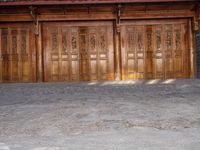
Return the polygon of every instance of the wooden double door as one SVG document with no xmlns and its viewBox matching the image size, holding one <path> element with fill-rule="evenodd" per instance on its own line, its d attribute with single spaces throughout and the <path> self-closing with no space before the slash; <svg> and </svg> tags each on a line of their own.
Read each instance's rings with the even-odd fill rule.
<svg viewBox="0 0 200 150">
<path fill-rule="evenodd" d="M 141 21 L 123 22 L 121 30 L 121 39 L 122 69 L 122 79 L 159 79 L 182 78 L 189 78 L 190 71 L 189 70 L 189 60 L 190 56 L 189 52 L 188 39 L 189 35 L 188 30 L 188 20 L 180 20 L 151 20 Z"/>
<path fill-rule="evenodd" d="M 34 34 L 32 30 L 32 25 L 30 24 L 25 24 L 23 23 L 19 24 L 13 23 L 15 24 L 1 24 L 0 27 L 0 82 L 34 82 L 36 78 L 36 71 L 35 66 L 36 62 L 35 57 L 35 43 Z"/>
<path fill-rule="evenodd" d="M 122 80 L 135 79 L 159 79 L 182 78 L 189 78 L 190 74 L 190 67 L 189 36 L 188 25 L 189 23 L 187 19 L 175 19 L 167 20 L 163 19 L 161 20 L 146 20 L 124 21 L 121 22 L 120 37 L 121 55 L 120 60 L 116 60 L 114 47 L 116 43 L 114 42 L 115 36 L 113 33 L 114 30 L 112 22 L 75 22 L 43 23 L 43 40 L 44 62 L 44 77 L 45 81 L 80 81 L 103 80 L 115 80 L 115 61 L 121 62 L 121 72 Z"/>
<path fill-rule="evenodd" d="M 102 80 L 114 80 L 114 64 L 113 33 L 113 26 L 111 22 L 61 22 L 59 23 L 43 23 L 43 39 L 44 61 L 44 77 L 45 81 L 79 81 Z"/>
<path fill-rule="evenodd" d="M 42 46 L 43 60 L 36 60 L 36 43 L 33 28 L 33 24 L 24 23 L 0 24 L 0 82 L 35 82 L 37 77 L 36 75 L 38 68 L 36 67 L 37 61 L 42 63 L 44 75 L 44 81 L 80 81 L 103 80 L 115 80 L 115 62 L 121 62 L 121 72 L 122 80 L 133 79 L 158 79 L 181 78 L 189 78 L 191 69 L 190 67 L 191 59 L 189 49 L 189 35 L 188 20 L 184 19 L 168 20 L 150 20 L 122 21 L 120 32 L 120 45 L 121 55 L 118 61 L 115 57 L 115 49 L 117 42 L 114 41 L 115 37 L 113 23 L 105 21 L 85 22 L 48 22 L 42 23 L 42 36 L 41 40 Z"/>
</svg>

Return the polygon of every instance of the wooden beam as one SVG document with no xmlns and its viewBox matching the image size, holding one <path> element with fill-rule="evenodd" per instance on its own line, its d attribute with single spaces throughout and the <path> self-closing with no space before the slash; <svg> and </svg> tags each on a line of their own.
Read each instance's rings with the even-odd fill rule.
<svg viewBox="0 0 200 150">
<path fill-rule="evenodd" d="M 34 25 L 39 27 L 37 27 L 38 29 L 38 34 L 35 34 L 36 44 L 36 74 L 37 82 L 42 82 L 43 80 L 43 58 L 42 43 L 42 27 L 41 23 L 38 23 L 38 25 L 36 24 Z"/>
<path fill-rule="evenodd" d="M 114 21 L 114 38 L 115 54 L 115 59 L 114 57 L 115 61 L 114 60 L 115 64 L 114 62 L 115 66 L 115 80 L 121 80 L 121 43 L 120 45 L 121 41 L 121 36 L 119 30 L 120 30 L 116 23 L 116 21 Z"/>
<path fill-rule="evenodd" d="M 115 20 L 116 18 L 115 14 L 114 14 L 111 12 L 107 13 L 89 13 L 64 14 L 43 14 L 37 15 L 38 22 L 39 21 L 70 21 L 89 20 Z M 193 17 L 197 18 L 197 16 L 195 12 L 184 12 L 180 11 L 172 12 L 167 12 L 153 11 L 149 11 L 147 12 L 132 12 L 122 13 L 121 15 L 121 19 L 148 19 L 155 18 L 153 19 L 166 18 L 186 18 Z M 12 22 L 33 21 L 33 19 L 30 14 L 6 14 L 1 14 L 0 17 L 0 22 Z M 199 19 L 194 19 L 197 20 Z"/>
<path fill-rule="evenodd" d="M 0 15 L 0 22 L 16 22 L 29 21 L 33 21 L 33 20 L 30 14 L 17 15 L 13 14 L 4 14 Z"/>
<path fill-rule="evenodd" d="M 193 12 L 188 12 L 190 11 L 186 12 L 178 11 L 169 12 L 153 11 L 149 11 L 145 12 L 135 12 L 123 13 L 121 17 L 121 19 L 148 19 L 155 18 L 153 19 L 166 18 L 185 18 L 194 17 L 195 15 L 195 13 Z"/>
<path fill-rule="evenodd" d="M 120 29 L 121 31 L 120 26 L 120 21 L 121 11 L 121 7 L 122 6 L 118 5 L 116 16 L 116 21 L 114 21 L 114 35 L 115 43 L 114 41 L 115 45 L 115 80 L 121 80 L 121 73 L 122 69 L 121 62 L 121 38 Z"/>
<path fill-rule="evenodd" d="M 2 46 L 1 38 L 0 39 L 0 84 L 2 81 L 2 64 L 3 58 L 2 60 L 2 55 L 1 44 Z M 2 38 L 1 32 L 1 28 L 0 30 L 0 38 L 1 36 Z"/>
<path fill-rule="evenodd" d="M 111 13 L 107 14 L 100 13 L 98 14 L 82 14 L 78 13 L 80 14 L 69 15 L 59 14 L 55 15 L 57 14 L 52 14 L 40 15 L 38 16 L 38 20 L 41 21 L 71 21 L 69 20 L 73 21 L 86 20 L 114 20 L 115 18 L 116 17 L 112 14 Z"/>
<path fill-rule="evenodd" d="M 198 0 L 64 0 L 60 1 L 52 0 L 47 1 L 43 0 L 34 0 L 30 1 L 23 1 L 5 2 L 0 2 L 0 6 L 23 6 L 44 5 L 63 5 L 86 4 L 111 4 L 128 3 L 158 3 L 178 2 L 198 2 Z"/>
<path fill-rule="evenodd" d="M 189 30 L 188 28 L 189 32 L 189 44 L 190 60 L 190 78 L 194 79 L 195 77 L 196 79 L 196 53 L 195 44 L 194 44 L 195 42 L 194 37 L 195 35 L 192 28 L 192 20 L 190 20 L 189 23 Z"/>
</svg>

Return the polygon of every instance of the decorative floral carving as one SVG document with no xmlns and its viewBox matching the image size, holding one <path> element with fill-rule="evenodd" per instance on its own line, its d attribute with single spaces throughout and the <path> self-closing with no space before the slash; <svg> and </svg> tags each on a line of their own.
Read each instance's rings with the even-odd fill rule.
<svg viewBox="0 0 200 150">
<path fill-rule="evenodd" d="M 171 35 L 172 37 L 172 32 L 171 31 L 167 31 L 166 36 L 166 43 L 167 49 L 170 49 L 172 46 L 172 42 L 171 37 L 172 39 Z"/>
<path fill-rule="evenodd" d="M 26 36 L 26 30 L 23 30 L 22 33 L 22 44 L 21 42 L 22 46 L 21 44 L 21 50 L 23 54 L 26 54 L 26 43 L 27 43 L 26 39 L 27 41 Z"/>
<path fill-rule="evenodd" d="M 83 33 L 81 36 L 80 34 L 80 42 L 81 48 L 80 46 L 81 52 L 85 52 L 86 50 L 86 37 Z"/>
<path fill-rule="evenodd" d="M 7 54 L 8 38 L 8 30 L 6 29 L 2 29 L 2 38 L 1 36 L 2 42 L 2 46 L 1 44 L 2 48 L 2 54 Z"/>
<path fill-rule="evenodd" d="M 106 51 L 105 38 L 106 37 L 102 34 L 101 36 L 100 34 L 100 47 L 101 51 Z"/>
<path fill-rule="evenodd" d="M 134 34 L 132 33 L 128 33 L 128 44 L 129 50 L 132 50 L 132 48 L 134 44 Z"/>
<path fill-rule="evenodd" d="M 58 44 L 57 33 L 53 33 L 53 37 L 52 35 L 53 39 L 52 43 L 53 41 L 53 50 L 56 50 L 58 46 Z"/>
<path fill-rule="evenodd" d="M 157 46 L 157 50 L 161 50 L 161 31 L 156 31 L 156 40 Z"/>
<path fill-rule="evenodd" d="M 17 37 L 18 36 L 14 35 L 12 37 L 12 54 L 16 54 L 17 52 Z"/>
<path fill-rule="evenodd" d="M 138 45 L 138 49 L 139 51 L 142 50 L 142 33 L 138 33 L 137 43 Z"/>
<path fill-rule="evenodd" d="M 178 29 L 176 32 L 176 50 L 179 50 L 181 47 L 181 33 Z"/>
<path fill-rule="evenodd" d="M 91 50 L 95 50 L 96 46 L 96 39 L 95 35 L 92 35 L 90 38 L 90 46 Z"/>
<path fill-rule="evenodd" d="M 67 50 L 67 43 L 66 36 L 66 32 L 62 34 L 62 51 L 66 52 Z"/>
<path fill-rule="evenodd" d="M 148 50 L 151 50 L 152 48 L 152 31 L 147 31 L 147 46 Z"/>
<path fill-rule="evenodd" d="M 72 40 L 71 38 L 72 42 L 72 49 L 75 50 L 77 49 L 77 34 L 76 33 L 72 33 Z"/>
</svg>

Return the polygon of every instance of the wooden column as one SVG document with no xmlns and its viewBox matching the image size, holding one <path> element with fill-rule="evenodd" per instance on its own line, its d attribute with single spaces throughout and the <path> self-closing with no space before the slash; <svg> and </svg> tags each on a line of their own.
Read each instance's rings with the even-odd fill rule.
<svg viewBox="0 0 200 150">
<path fill-rule="evenodd" d="M 3 62 L 2 53 L 2 48 L 1 50 L 2 46 L 1 37 L 2 37 L 1 32 L 1 28 L 0 30 L 0 84 L 2 81 L 2 68 L 3 70 L 2 65 L 2 60 Z"/>
<path fill-rule="evenodd" d="M 121 80 L 121 43 L 120 45 L 121 41 L 120 33 L 119 29 L 120 31 L 119 27 L 117 27 L 116 23 L 114 26 L 114 35 L 115 43 L 114 41 L 115 47 L 115 80 Z"/>
<path fill-rule="evenodd" d="M 41 26 L 42 28 L 41 22 L 37 22 L 39 23 L 35 24 L 35 31 L 36 47 L 36 78 L 37 82 L 42 82 L 43 80 L 43 58 L 42 43 L 42 34 L 41 29 L 42 31 Z"/>
<path fill-rule="evenodd" d="M 194 26 L 192 26 L 192 20 L 190 20 L 189 23 L 189 43 L 190 59 L 190 78 L 194 79 L 195 77 L 196 79 L 196 66 L 197 68 L 196 60 L 196 56 L 195 41 L 195 37 Z"/>
<path fill-rule="evenodd" d="M 121 31 L 120 26 L 120 18 L 121 12 L 120 8 L 121 10 L 121 5 L 118 5 L 117 12 L 116 21 L 114 21 L 114 36 L 115 42 L 114 40 L 115 48 L 115 80 L 120 80 L 122 79 L 121 74 L 122 74 L 121 71 L 121 38 L 120 29 Z"/>
</svg>

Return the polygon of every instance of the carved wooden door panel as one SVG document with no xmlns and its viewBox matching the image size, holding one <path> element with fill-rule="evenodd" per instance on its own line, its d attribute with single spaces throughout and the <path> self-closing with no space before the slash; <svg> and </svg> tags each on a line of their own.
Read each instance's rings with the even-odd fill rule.
<svg viewBox="0 0 200 150">
<path fill-rule="evenodd" d="M 154 39 L 153 41 L 154 30 L 152 25 L 147 25 L 146 28 L 146 62 L 145 66 L 146 74 L 146 79 L 152 79 L 154 78 L 153 65 L 154 64 L 153 61 L 152 57 L 153 55 L 154 45 L 153 47 Z"/>
<path fill-rule="evenodd" d="M 188 50 L 189 51 L 188 45 L 187 32 L 187 28 L 188 28 L 186 23 L 181 23 L 183 24 L 178 24 L 173 26 L 173 42 L 174 56 L 173 54 L 174 60 L 174 77 L 177 78 L 188 78 L 189 76 L 189 64 L 188 60 L 189 56 Z"/>
<path fill-rule="evenodd" d="M 164 61 L 164 51 L 163 38 L 162 34 L 163 35 L 162 25 L 155 25 L 153 28 L 153 57 L 152 55 L 153 63 L 153 78 L 156 79 L 163 79 L 165 78 Z"/>
<path fill-rule="evenodd" d="M 121 29 L 121 37 L 122 41 L 121 45 L 122 51 L 122 79 L 159 79 L 182 78 L 189 78 L 189 60 L 187 31 L 188 25 L 188 21 L 183 19 L 184 20 L 159 20 L 155 21 L 153 20 L 145 21 L 123 22 Z"/>
<path fill-rule="evenodd" d="M 79 81 L 102 80 L 113 80 L 114 78 L 113 40 L 112 25 L 105 23 L 100 24 L 94 23 L 69 23 L 45 23 L 43 30 L 45 34 L 43 38 L 44 44 L 45 68 L 45 81 Z"/>
<path fill-rule="evenodd" d="M 186 33 L 187 29 L 187 24 L 186 22 L 184 23 L 185 22 L 181 23 L 167 24 L 163 25 L 163 37 L 164 41 L 163 43 L 164 47 L 165 61 L 164 67 L 165 65 L 165 77 L 166 79 L 173 78 L 187 78 L 189 73 L 188 60 L 189 57 L 188 52 L 188 46 L 187 48 L 188 42 Z"/>
<path fill-rule="evenodd" d="M 122 38 L 124 49 L 123 47 L 124 51 L 122 53 L 122 66 L 123 64 L 122 71 L 122 79 L 143 79 L 145 76 L 145 53 L 145 47 L 144 43 L 145 41 L 145 37 L 144 26 L 127 26 L 129 27 L 123 26 L 122 29 Z"/>
<path fill-rule="evenodd" d="M 31 82 L 35 81 L 36 77 L 35 66 L 35 59 L 34 34 L 31 28 L 31 25 L 6 24 L 0 26 L 0 36 L 1 38 L 0 43 L 1 47 L 0 56 L 1 54 L 0 63 L 0 70 L 1 82 Z"/>
<path fill-rule="evenodd" d="M 79 43 L 79 32 L 78 27 L 71 27 L 73 28 L 68 28 L 70 32 L 70 36 L 69 37 L 70 39 L 68 40 L 69 42 L 68 46 L 70 46 L 69 50 L 68 54 L 69 52 L 69 59 L 70 57 L 69 62 L 70 60 L 69 64 L 69 68 L 70 72 L 69 79 L 71 81 L 76 81 L 80 80 L 80 72 L 79 65 L 80 67 L 80 63 L 79 59 L 80 61 L 79 46 L 80 48 Z"/>
<path fill-rule="evenodd" d="M 89 76 L 89 61 L 88 57 L 89 59 L 88 43 L 88 32 L 87 27 L 80 27 L 79 30 L 79 41 L 80 49 L 79 47 L 80 63 L 80 80 L 84 81 L 88 81 L 90 77 Z"/>
<path fill-rule="evenodd" d="M 173 25 L 165 25 L 164 28 L 164 35 L 163 39 L 164 38 L 165 56 L 165 77 L 168 78 L 172 78 L 176 77 L 174 75 L 174 58 L 173 43 Z"/>
<path fill-rule="evenodd" d="M 45 80 L 48 81 L 67 81 L 71 80 L 72 81 L 76 80 L 75 81 L 79 80 L 79 56 L 78 29 L 76 28 L 72 28 L 71 30 L 68 28 L 62 28 L 58 26 L 52 26 L 48 27 L 48 26 L 43 30 L 45 34 L 43 39 L 44 43 L 44 47 L 45 65 Z"/>
<path fill-rule="evenodd" d="M 107 26 L 103 25 L 105 26 L 95 26 L 88 28 L 89 34 L 88 33 L 89 47 L 89 72 L 90 80 L 113 80 L 114 78 L 114 63 L 113 44 L 113 33 L 112 26 Z"/>
<path fill-rule="evenodd" d="M 97 40 L 98 36 L 97 28 L 93 27 L 94 28 L 90 28 L 88 32 L 88 36 L 89 44 L 88 42 L 89 54 L 89 61 L 90 59 L 89 64 L 90 76 L 90 80 L 98 80 L 99 75 L 98 74 L 98 38 Z"/>
<path fill-rule="evenodd" d="M 59 31 L 57 30 L 59 29 L 53 28 L 51 30 L 50 36 L 49 34 L 50 39 L 49 44 L 52 46 L 49 49 L 50 52 L 49 53 L 50 57 L 49 58 L 51 61 L 51 76 L 52 80 L 59 80 L 59 75 L 60 77 L 59 70 L 59 58 L 60 52 L 58 46 L 61 46 L 58 43 L 59 40 L 58 39 L 59 35 L 58 34 Z"/>
</svg>

